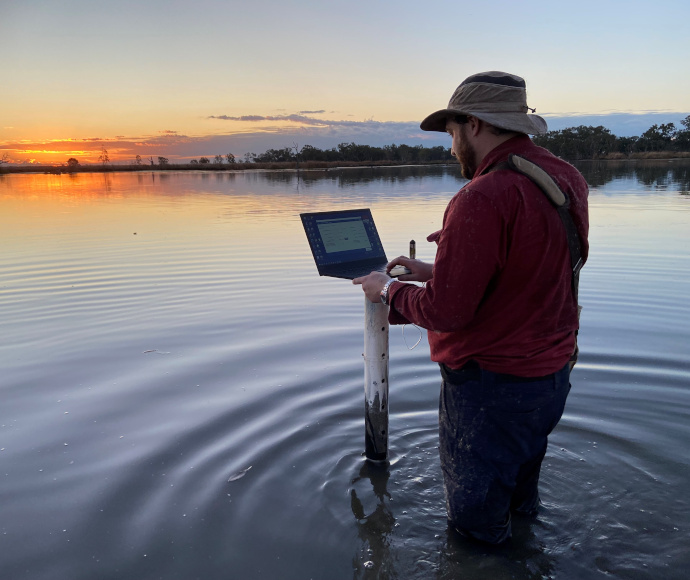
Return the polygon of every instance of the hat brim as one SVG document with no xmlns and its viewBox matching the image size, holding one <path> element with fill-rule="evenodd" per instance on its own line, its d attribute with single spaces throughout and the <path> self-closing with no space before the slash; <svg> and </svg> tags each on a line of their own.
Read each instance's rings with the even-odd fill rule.
<svg viewBox="0 0 690 580">
<path fill-rule="evenodd" d="M 544 134 L 549 130 L 546 121 L 538 115 L 515 112 L 505 113 L 464 112 L 460 110 L 452 109 L 443 109 L 433 113 L 425 118 L 420 124 L 420 128 L 425 131 L 429 131 L 446 132 L 446 123 L 449 118 L 458 115 L 470 115 L 478 118 L 496 127 L 507 130 L 533 135 L 540 135 Z"/>
</svg>

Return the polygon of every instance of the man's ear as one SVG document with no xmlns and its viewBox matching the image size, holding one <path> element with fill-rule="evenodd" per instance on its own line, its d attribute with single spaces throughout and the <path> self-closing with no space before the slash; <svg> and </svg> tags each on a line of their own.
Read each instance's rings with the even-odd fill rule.
<svg viewBox="0 0 690 580">
<path fill-rule="evenodd" d="M 471 133 L 473 137 L 477 136 L 481 130 L 483 122 L 479 119 L 473 116 L 468 116 L 468 122 Z"/>
</svg>

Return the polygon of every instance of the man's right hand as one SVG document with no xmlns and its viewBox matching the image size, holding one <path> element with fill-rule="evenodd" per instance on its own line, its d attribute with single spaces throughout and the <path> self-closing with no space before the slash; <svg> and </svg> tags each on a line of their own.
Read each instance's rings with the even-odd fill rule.
<svg viewBox="0 0 690 580">
<path fill-rule="evenodd" d="M 397 279 L 401 281 L 409 281 L 426 282 L 432 278 L 433 264 L 429 264 L 421 261 L 403 256 L 399 256 L 388 263 L 386 268 L 388 273 L 395 265 L 401 265 L 409 269 L 411 273 L 398 276 Z"/>
</svg>

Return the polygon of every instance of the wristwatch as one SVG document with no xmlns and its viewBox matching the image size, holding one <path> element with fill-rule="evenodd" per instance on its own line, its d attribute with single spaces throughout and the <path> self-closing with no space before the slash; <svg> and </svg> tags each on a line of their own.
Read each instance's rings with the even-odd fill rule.
<svg viewBox="0 0 690 580">
<path fill-rule="evenodd" d="M 380 296 L 381 301 L 384 305 L 388 305 L 388 301 L 389 289 L 392 283 L 397 282 L 399 281 L 395 278 L 391 278 L 384 286 L 381 291 Z"/>
</svg>

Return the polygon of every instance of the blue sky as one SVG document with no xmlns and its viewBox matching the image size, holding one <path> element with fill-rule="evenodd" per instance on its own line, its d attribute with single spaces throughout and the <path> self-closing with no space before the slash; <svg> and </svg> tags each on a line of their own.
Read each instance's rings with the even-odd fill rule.
<svg viewBox="0 0 690 580">
<path fill-rule="evenodd" d="M 377 1 L 330 2 L 257 0 L 250 2 L 203 0 L 198 1 L 0 0 L 0 51 L 3 61 L 2 106 L 0 110 L 0 154 L 7 151 L 13 159 L 57 160 L 68 154 L 89 161 L 107 144 L 114 158 L 128 159 L 137 153 L 181 158 L 232 152 L 238 155 L 297 143 L 329 148 L 343 141 L 377 144 L 397 142 L 447 144 L 444 136 L 424 134 L 416 128 L 427 113 L 445 106 L 452 91 L 468 75 L 485 70 L 504 70 L 523 76 L 528 82 L 528 104 L 546 117 L 552 129 L 582 124 L 602 124 L 621 136 L 639 134 L 655 122 L 678 122 L 690 113 L 690 35 L 680 30 L 690 15 L 690 2 L 662 0 L 655 2 L 582 1 L 576 4 L 552 1 L 437 2 Z"/>
</svg>

